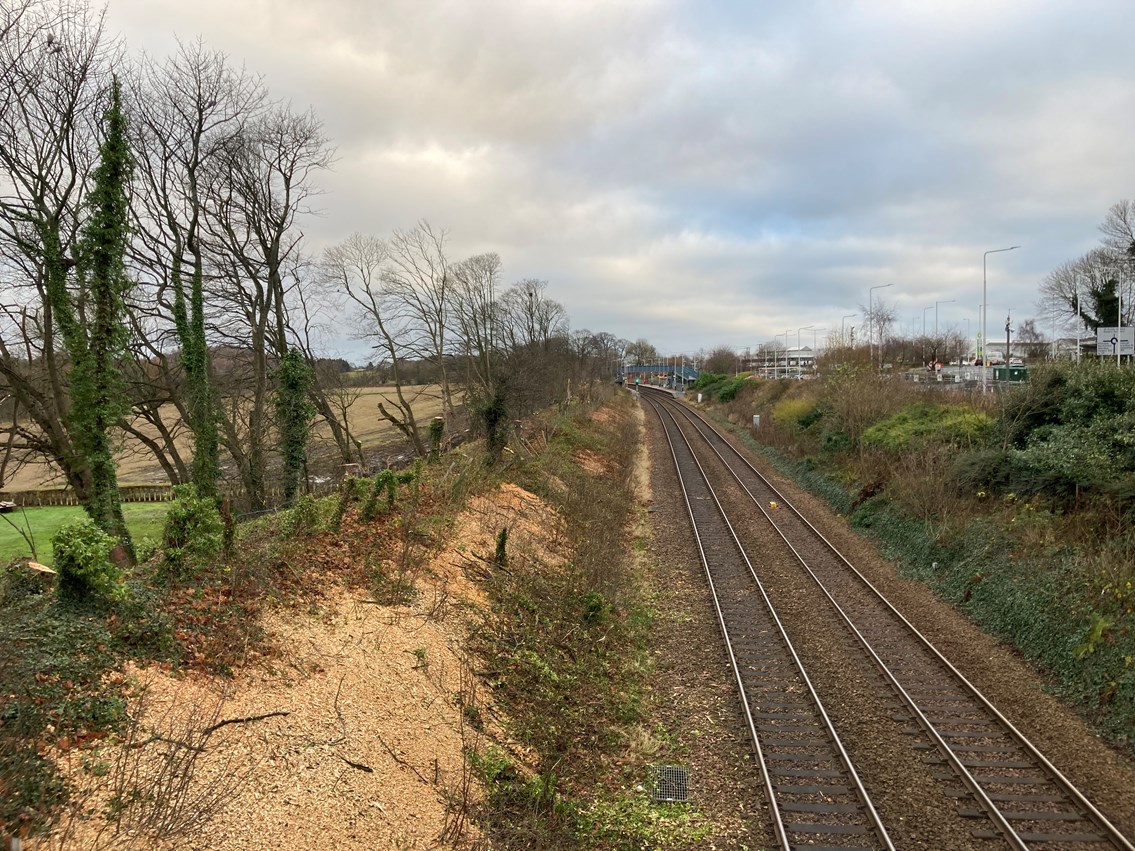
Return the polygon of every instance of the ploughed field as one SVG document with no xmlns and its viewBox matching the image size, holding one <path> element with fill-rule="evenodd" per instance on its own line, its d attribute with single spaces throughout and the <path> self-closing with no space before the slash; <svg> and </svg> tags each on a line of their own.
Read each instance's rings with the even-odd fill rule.
<svg viewBox="0 0 1135 851">
<path fill-rule="evenodd" d="M 378 413 L 378 403 L 396 398 L 392 387 L 366 387 L 350 391 L 347 403 L 347 418 L 352 434 L 366 450 L 373 450 L 400 441 L 401 434 Z M 118 477 L 120 485 L 166 484 L 169 480 L 152 455 L 137 438 L 126 436 L 118 453 Z M 62 486 L 61 478 L 55 470 L 44 463 L 32 462 L 9 474 L 3 483 L 4 491 L 35 490 Z M 436 385 L 407 386 L 403 390 L 420 425 L 428 424 L 429 419 L 442 411 L 439 389 Z M 317 419 L 309 451 L 314 463 L 321 460 L 334 465 L 335 449 L 328 425 Z M 163 423 L 177 434 L 177 449 L 188 463 L 192 456 L 191 436 L 172 404 L 161 408 Z M 155 427 L 147 425 L 143 432 L 156 436 Z M 222 465 L 226 457 L 222 447 Z"/>
</svg>

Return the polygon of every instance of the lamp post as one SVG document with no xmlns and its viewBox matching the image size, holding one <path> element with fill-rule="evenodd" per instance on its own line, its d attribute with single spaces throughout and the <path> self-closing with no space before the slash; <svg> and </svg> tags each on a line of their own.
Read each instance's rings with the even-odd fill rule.
<svg viewBox="0 0 1135 851">
<path fill-rule="evenodd" d="M 987 392 L 988 378 L 988 370 L 986 366 L 987 358 L 987 352 L 985 348 L 987 343 L 987 258 L 989 254 L 1011 251 L 1021 247 L 1015 246 L 985 251 L 983 255 L 983 291 L 981 325 L 982 393 Z"/>
<path fill-rule="evenodd" d="M 1077 278 L 1076 285 L 1076 291 L 1075 298 L 1077 310 L 1077 321 L 1076 325 L 1077 331 L 1076 358 L 1076 363 L 1080 365 L 1082 348 L 1081 341 L 1082 324 L 1081 305 L 1081 301 L 1079 289 L 1079 281 Z"/>
<path fill-rule="evenodd" d="M 871 358 L 872 366 L 874 365 L 874 326 L 873 295 L 874 290 L 892 286 L 893 284 L 876 285 L 869 288 L 868 312 L 869 328 L 869 334 L 870 348 L 869 353 Z"/>
<path fill-rule="evenodd" d="M 841 317 L 841 341 L 844 333 L 845 321 L 848 318 L 854 318 L 857 314 L 844 315 L 846 316 Z"/>
<path fill-rule="evenodd" d="M 801 340 L 801 334 L 802 330 L 812 329 L 815 325 L 810 325 L 808 326 L 802 326 L 798 328 L 797 339 L 798 346 L 797 351 L 797 361 L 798 373 L 800 372 L 801 366 L 801 351 L 802 347 Z"/>
<path fill-rule="evenodd" d="M 816 370 L 817 335 L 818 331 L 826 331 L 827 329 L 823 327 L 817 328 L 813 327 L 812 366 L 812 371 L 815 372 Z"/>
</svg>

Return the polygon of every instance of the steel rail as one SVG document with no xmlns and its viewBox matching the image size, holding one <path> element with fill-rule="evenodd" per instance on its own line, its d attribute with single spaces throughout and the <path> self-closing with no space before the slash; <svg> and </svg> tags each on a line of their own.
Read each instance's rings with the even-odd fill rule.
<svg viewBox="0 0 1135 851">
<path fill-rule="evenodd" d="M 894 845 L 827 713 L 767 593 L 709 481 L 708 476 L 694 454 L 692 447 L 671 412 L 665 412 L 671 421 L 669 427 L 662 413 L 663 406 L 651 403 L 665 433 L 691 524 L 738 689 L 770 808 L 773 831 L 781 847 L 787 851 L 793 847 L 779 805 L 780 797 L 766 761 L 760 734 L 755 723 L 748 691 L 744 681 L 714 577 L 710 558 L 703 541 L 702 534 L 672 432 L 677 431 L 690 460 L 701 476 L 701 482 L 716 507 L 719 519 L 726 529 L 755 586 L 758 590 L 765 608 L 776 627 L 778 635 L 806 688 L 812 704 L 844 768 L 877 839 L 887 851 L 894 851 Z"/>
<path fill-rule="evenodd" d="M 776 497 L 779 505 L 789 510 L 851 573 L 862 585 L 964 689 L 977 705 L 996 721 L 1013 742 L 1024 751 L 1050 779 L 1103 835 L 1100 839 L 1123 851 L 1135 851 L 1135 847 L 1040 750 L 903 615 L 755 466 L 736 449 L 713 424 L 687 406 L 674 400 L 670 403 L 677 406 L 685 417 L 691 421 L 757 507 L 793 552 L 804 568 L 818 585 L 908 708 L 954 771 L 1013 847 L 1024 850 L 1030 847 L 968 769 L 883 660 L 788 539 L 760 500 L 753 493 L 703 430 L 707 428 L 722 445 Z"/>
</svg>

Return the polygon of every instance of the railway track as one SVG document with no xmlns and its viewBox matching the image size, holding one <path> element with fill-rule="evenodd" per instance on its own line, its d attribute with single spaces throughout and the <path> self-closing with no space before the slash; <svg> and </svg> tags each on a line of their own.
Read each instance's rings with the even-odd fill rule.
<svg viewBox="0 0 1135 851">
<path fill-rule="evenodd" d="M 800 711 L 787 697 L 783 709 L 776 708 L 777 694 L 797 696 L 802 689 L 815 693 L 786 633 L 781 639 L 795 662 L 795 679 L 776 679 L 789 667 L 779 662 L 761 668 L 772 629 L 749 632 L 757 608 L 769 612 L 762 616 L 780 626 L 775 610 L 711 485 L 710 464 L 725 470 L 795 557 L 808 578 L 879 673 L 881 683 L 897 700 L 902 721 L 918 736 L 928 770 L 946 784 L 960 815 L 972 821 L 974 838 L 1003 840 L 1011 849 L 1135 850 L 1134 846 L 782 495 L 712 425 L 669 395 L 647 390 L 640 395 L 656 412 L 667 434 L 737 680 L 773 815 L 773 828 L 784 849 L 816 844 L 816 835 L 803 839 L 777 824 L 796 825 L 795 810 L 781 809 L 781 789 L 818 788 L 818 783 L 791 783 L 778 770 L 790 764 L 789 758 L 765 756 L 792 739 L 780 735 L 784 725 L 812 731 L 811 723 L 795 725 L 773 716 Z M 863 828 L 863 813 L 875 812 L 858 780 L 825 778 L 856 801 L 839 800 L 851 822 Z M 885 827 L 878 823 L 870 840 L 866 831 L 842 834 L 849 847 L 889 847 Z M 842 752 L 836 730 L 830 728 L 829 739 Z M 788 745 L 788 754 L 805 754 L 803 746 Z M 818 714 L 827 719 L 818 698 L 814 699 Z M 791 790 L 783 803 L 795 804 Z M 746 674 L 756 664 L 757 675 Z M 849 776 L 856 772 L 847 760 Z"/>
</svg>

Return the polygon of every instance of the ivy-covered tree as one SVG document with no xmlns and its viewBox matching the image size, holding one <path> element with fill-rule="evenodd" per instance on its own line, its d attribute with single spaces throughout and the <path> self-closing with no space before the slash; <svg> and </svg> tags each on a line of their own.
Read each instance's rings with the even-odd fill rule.
<svg viewBox="0 0 1135 851">
<path fill-rule="evenodd" d="M 71 363 L 70 382 L 71 407 L 67 418 L 76 450 L 84 456 L 91 470 L 91 488 L 83 506 L 93 521 L 120 543 L 128 559 L 133 560 L 133 546 L 123 516 L 118 489 L 112 432 L 131 407 L 121 368 L 128 348 L 125 299 L 131 283 L 125 271 L 124 258 L 129 235 L 129 187 L 133 166 L 117 77 L 111 87 L 109 107 L 104 116 L 104 138 L 90 193 L 86 199 L 87 215 L 77 247 L 75 271 L 77 297 L 73 297 L 62 276 L 49 277 L 49 299 Z"/>
<path fill-rule="evenodd" d="M 293 347 L 288 350 L 282 359 L 276 374 L 275 408 L 284 462 L 283 481 L 285 503 L 290 503 L 296 494 L 305 469 L 307 444 L 316 410 L 308 398 L 314 382 L 314 373 L 298 348 Z"/>
</svg>

